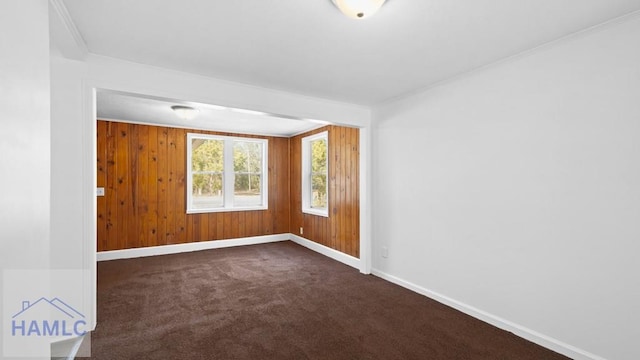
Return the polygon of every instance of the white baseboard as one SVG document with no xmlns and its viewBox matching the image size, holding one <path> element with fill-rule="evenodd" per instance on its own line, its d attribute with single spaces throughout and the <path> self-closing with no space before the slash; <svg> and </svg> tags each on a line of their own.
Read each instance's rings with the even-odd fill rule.
<svg viewBox="0 0 640 360">
<path fill-rule="evenodd" d="M 314 251 L 350 266 L 360 270 L 360 259 L 351 256 L 333 249 L 309 240 L 301 237 L 294 234 L 288 234 L 290 235 L 289 239 L 294 242 L 300 245 L 310 249 Z"/>
<path fill-rule="evenodd" d="M 159 246 L 98 252 L 97 255 L 97 261 L 103 261 L 151 256 L 172 254 L 229 247 L 251 245 L 290 240 L 298 244 L 352 267 L 360 270 L 360 259 L 356 258 L 333 249 L 301 237 L 290 233 L 283 233 L 285 234 L 269 235 L 242 238 L 223 240 L 207 241 Z"/>
<path fill-rule="evenodd" d="M 129 249 L 97 252 L 97 261 L 105 261 L 110 260 L 132 258 L 189 252 L 238 246 L 250 245 L 274 242 L 285 241 L 289 240 L 290 233 L 284 233 L 286 234 L 269 235 L 223 240 L 207 241 L 179 244 L 168 245 Z"/>
<path fill-rule="evenodd" d="M 372 269 L 372 274 L 383 279 L 430 298 L 480 320 L 507 331 L 527 340 L 576 360 L 606 360 L 606 359 L 555 339 L 502 318 L 446 296 L 422 287 L 376 269 Z"/>
</svg>

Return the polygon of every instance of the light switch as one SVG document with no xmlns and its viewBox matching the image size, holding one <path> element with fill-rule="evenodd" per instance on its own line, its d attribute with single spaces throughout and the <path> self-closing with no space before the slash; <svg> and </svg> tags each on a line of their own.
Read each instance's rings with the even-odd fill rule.
<svg viewBox="0 0 640 360">
<path fill-rule="evenodd" d="M 98 187 L 96 190 L 96 196 L 103 196 L 105 195 L 105 191 L 104 187 Z"/>
</svg>

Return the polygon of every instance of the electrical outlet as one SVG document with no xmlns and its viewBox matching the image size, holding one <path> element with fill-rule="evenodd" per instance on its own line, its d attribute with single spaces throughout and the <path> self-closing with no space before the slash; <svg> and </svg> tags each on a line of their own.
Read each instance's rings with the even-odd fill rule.
<svg viewBox="0 0 640 360">
<path fill-rule="evenodd" d="M 388 258 L 388 247 L 384 246 L 382 247 L 381 248 L 381 256 L 384 258 Z"/>
<path fill-rule="evenodd" d="M 303 227 L 300 227 L 299 233 L 302 235 L 303 233 Z"/>
</svg>

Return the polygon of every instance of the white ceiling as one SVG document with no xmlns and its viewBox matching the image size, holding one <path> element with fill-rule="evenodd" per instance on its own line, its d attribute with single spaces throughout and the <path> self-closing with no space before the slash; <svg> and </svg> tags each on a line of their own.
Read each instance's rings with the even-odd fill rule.
<svg viewBox="0 0 640 360">
<path fill-rule="evenodd" d="M 63 0 L 72 19 L 92 53 L 239 82 L 357 104 L 370 105 L 416 90 L 586 28 L 640 9 L 640 0 L 389 0 L 375 16 L 360 21 L 350 19 L 339 13 L 330 0 L 134 0 Z"/>
<path fill-rule="evenodd" d="M 97 115 L 99 119 L 121 121 L 137 123 L 161 125 L 194 129 L 214 130 L 224 132 L 277 136 L 287 137 L 322 126 L 326 123 L 314 120 L 284 118 L 256 112 L 251 112 L 192 102 L 159 98 L 135 94 L 100 90 L 97 94 Z M 170 107 L 174 105 L 185 105 L 196 108 L 199 112 L 195 118 L 187 120 L 180 119 Z"/>
</svg>

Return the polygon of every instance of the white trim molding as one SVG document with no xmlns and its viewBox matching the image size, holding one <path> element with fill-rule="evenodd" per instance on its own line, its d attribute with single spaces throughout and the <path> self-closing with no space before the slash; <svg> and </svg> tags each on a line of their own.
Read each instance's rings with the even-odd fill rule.
<svg viewBox="0 0 640 360">
<path fill-rule="evenodd" d="M 103 261 L 151 256 L 172 254 L 230 247 L 285 241 L 289 240 L 289 233 L 270 235 L 222 240 L 207 241 L 149 247 L 130 249 L 97 252 L 97 261 Z"/>
<path fill-rule="evenodd" d="M 309 240 L 293 234 L 289 234 L 290 236 L 290 240 L 300 245 L 340 262 L 357 269 L 360 270 L 360 259 L 351 256 L 341 252 Z"/>
<path fill-rule="evenodd" d="M 372 132 L 370 127 L 363 128 L 359 129 L 360 150 L 359 163 L 360 174 L 359 178 L 360 198 L 359 202 L 360 216 L 359 220 L 360 226 L 360 239 L 359 243 L 360 249 L 359 256 L 360 260 L 360 272 L 367 275 L 371 273 L 372 263 L 372 224 L 371 220 L 372 216 L 371 212 L 373 208 L 372 203 L 371 183 L 372 175 L 372 167 L 371 142 Z"/>
<path fill-rule="evenodd" d="M 303 213 L 326 217 L 329 217 L 329 202 L 330 198 L 329 193 L 329 169 L 330 163 L 329 144 L 329 131 L 324 131 L 319 133 L 303 137 L 301 141 L 302 147 L 301 155 L 302 161 L 301 165 L 302 211 Z M 314 208 L 312 205 L 313 201 L 312 180 L 313 175 L 312 164 L 313 151 L 312 150 L 312 143 L 319 140 L 323 140 L 326 144 L 326 158 L 325 175 L 326 179 L 325 184 L 325 193 L 327 197 L 327 205 L 323 208 Z"/>
<path fill-rule="evenodd" d="M 82 230 L 83 238 L 88 240 L 82 242 L 83 250 L 83 268 L 89 271 L 88 283 L 84 285 L 86 295 L 84 309 L 91 309 L 90 314 L 87 320 L 91 330 L 95 330 L 97 323 L 97 262 L 96 258 L 97 252 L 97 198 L 95 194 L 97 182 L 97 136 L 97 121 L 96 90 L 83 79 L 81 83 L 82 88 L 81 101 L 82 118 L 88 120 L 81 123 L 83 153 L 82 162 Z"/>
<path fill-rule="evenodd" d="M 65 57 L 76 60 L 84 60 L 89 52 L 87 45 L 68 11 L 67 7 L 62 0 L 49 0 L 50 8 L 50 14 L 53 12 L 57 17 L 58 25 L 53 28 L 58 40 L 56 43 L 60 46 L 60 51 Z M 56 19 L 52 19 L 49 21 L 56 21 Z"/>
<path fill-rule="evenodd" d="M 268 209 L 268 171 L 269 167 L 268 162 L 268 154 L 269 142 L 268 138 L 249 138 L 238 136 L 231 136 L 204 134 L 187 132 L 187 154 L 186 159 L 187 163 L 186 188 L 192 190 L 194 173 L 213 174 L 217 174 L 221 175 L 222 188 L 222 205 L 218 207 L 198 208 L 194 205 L 194 198 L 191 191 L 187 191 L 187 205 L 186 214 L 192 214 L 218 212 L 264 210 Z M 260 145 L 260 179 L 260 196 L 261 204 L 252 206 L 236 206 L 234 202 L 236 198 L 234 184 L 237 175 L 235 169 L 235 145 L 238 143 L 252 143 Z M 222 142 L 222 170 L 218 172 L 196 172 L 193 168 L 192 163 L 193 155 L 193 140 L 212 141 Z"/>
<path fill-rule="evenodd" d="M 527 340 L 576 360 L 607 360 L 601 357 L 570 345 L 525 327 L 502 318 L 431 290 L 425 288 L 384 272 L 373 268 L 371 274 L 439 302 L 445 305 L 453 308 L 482 321 L 514 334 Z"/>
</svg>

